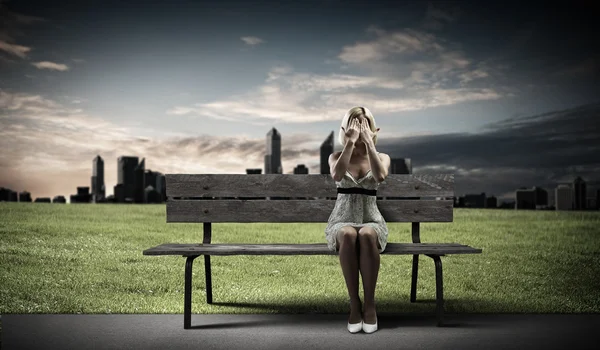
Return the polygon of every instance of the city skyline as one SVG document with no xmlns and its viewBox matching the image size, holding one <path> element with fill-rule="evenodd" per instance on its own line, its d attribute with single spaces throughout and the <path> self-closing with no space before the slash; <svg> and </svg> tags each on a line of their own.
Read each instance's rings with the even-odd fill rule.
<svg viewBox="0 0 600 350">
<path fill-rule="evenodd" d="M 590 194 L 587 188 L 587 184 L 585 180 L 578 176 L 571 184 L 559 184 L 556 188 L 548 190 L 537 186 L 531 188 L 521 187 L 515 191 L 515 198 L 510 201 L 503 201 L 494 195 L 489 196 L 485 193 L 457 195 L 453 198 L 455 207 L 466 208 L 524 209 L 561 210 L 600 210 L 600 188 Z M 134 194 L 130 195 L 125 202 L 125 183 L 120 183 L 114 186 L 116 192 L 121 186 L 119 194 L 102 197 L 97 201 L 93 191 L 89 192 L 90 187 L 84 186 L 77 186 L 77 194 L 71 195 L 69 203 L 164 203 L 166 196 L 163 186 L 164 182 L 164 175 L 159 172 L 147 170 L 144 174 L 146 190 L 147 194 L 141 194 L 145 199 L 140 199 Z M 38 197 L 33 201 L 29 191 L 14 191 L 8 188 L 0 187 L 0 201 L 19 202 L 67 203 L 66 198 L 60 194 L 53 198 L 47 197 Z M 390 174 L 412 174 L 411 159 L 392 159 L 390 166 Z M 310 174 L 304 164 L 299 164 L 293 169 L 293 174 Z M 246 174 L 262 174 L 262 168 L 246 168 Z M 139 157 L 123 156 L 118 158 L 118 163 L 122 158 L 136 159 Z M 555 193 L 555 201 L 549 200 L 549 193 Z M 380 199 L 402 199 L 391 197 L 384 197 Z M 154 184 L 158 190 L 154 195 Z M 140 167 L 136 166 L 135 173 Z M 163 178 L 157 182 L 158 177 Z M 148 178 L 154 179 L 148 182 Z M 137 187 L 134 182 L 133 186 Z"/>
<path fill-rule="evenodd" d="M 414 173 L 455 173 L 457 195 L 484 192 L 502 198 L 514 198 L 516 188 L 537 186 L 552 189 L 581 175 L 595 194 L 600 173 L 598 116 L 600 112 L 599 48 L 593 44 L 592 28 L 597 27 L 591 2 L 575 1 L 563 6 L 537 6 L 531 3 L 429 2 L 371 2 L 307 1 L 274 8 L 267 2 L 196 3 L 189 1 L 169 1 L 143 10 L 125 1 L 95 7 L 86 3 L 70 4 L 23 0 L 0 3 L 2 21 L 0 32 L 0 186 L 28 191 L 42 197 L 73 193 L 76 186 L 90 185 L 89 159 L 99 154 L 109 160 L 105 165 L 106 192 L 110 195 L 117 180 L 117 165 L 111 160 L 125 154 L 148 156 L 145 166 L 165 173 L 244 173 L 245 168 L 262 168 L 265 163 L 264 133 L 275 127 L 281 135 L 281 168 L 288 175 L 299 164 L 305 164 L 311 174 L 320 173 L 320 146 L 333 130 L 334 151 L 340 150 L 337 133 L 344 112 L 355 105 L 367 106 L 374 114 L 379 131 L 377 149 L 393 158 L 411 158 Z M 359 16 L 364 19 L 357 24 L 347 19 Z"/>
<path fill-rule="evenodd" d="M 513 203 L 516 209 L 530 209 L 554 207 L 558 210 L 572 210 L 597 209 L 600 202 L 600 188 L 590 191 L 585 190 L 590 183 L 593 190 L 595 182 L 589 182 L 578 176 L 570 183 L 558 183 L 555 188 L 549 190 L 539 186 L 533 186 L 529 188 L 522 186 L 514 190 L 514 197 L 500 197 L 490 192 L 455 194 L 455 207 L 495 208 L 499 207 L 507 208 L 506 204 Z M 77 194 L 71 195 L 69 203 L 75 202 L 105 202 L 108 197 L 109 202 L 123 203 L 127 197 L 130 202 L 141 203 L 148 202 L 148 194 L 144 195 L 147 186 L 157 190 L 157 195 L 164 199 L 154 199 L 149 201 L 164 201 L 166 192 L 163 187 L 165 183 L 164 176 L 161 172 L 145 169 L 145 156 L 139 161 L 139 156 L 126 156 L 122 155 L 117 158 L 117 183 L 112 194 L 107 195 L 105 190 L 106 186 L 104 182 L 104 160 L 98 155 L 92 159 L 91 193 L 90 186 L 77 186 Z M 248 167 L 244 170 L 246 174 L 282 174 L 281 161 L 281 135 L 274 126 L 266 135 L 266 147 L 264 159 L 264 168 L 256 168 Z M 329 174 L 328 158 L 334 148 L 333 141 L 333 131 L 320 145 L 320 174 Z M 412 158 L 392 158 L 390 166 L 388 170 L 390 174 L 412 174 Z M 12 190 L 19 201 L 32 201 L 30 191 L 15 191 L 9 188 L 0 187 L 4 190 Z M 310 174 L 309 169 L 302 163 L 298 163 L 288 174 Z M 35 201 L 50 202 L 49 197 L 38 197 Z M 56 195 L 52 201 L 58 198 L 58 202 L 65 202 L 64 196 Z M 272 170 L 277 165 L 278 170 Z M 4 193 L 0 200 L 4 200 Z"/>
</svg>

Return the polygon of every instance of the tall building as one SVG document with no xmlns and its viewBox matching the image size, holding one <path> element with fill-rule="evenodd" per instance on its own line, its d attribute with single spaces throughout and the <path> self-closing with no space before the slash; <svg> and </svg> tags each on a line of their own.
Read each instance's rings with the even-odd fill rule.
<svg viewBox="0 0 600 350">
<path fill-rule="evenodd" d="M 303 164 L 299 164 L 296 168 L 295 167 L 293 173 L 296 174 L 309 174 L 309 171 L 307 167 Z"/>
<path fill-rule="evenodd" d="M 98 154 L 93 160 L 93 173 L 91 179 L 92 201 L 96 203 L 104 200 L 105 198 L 104 168 L 104 161 Z"/>
<path fill-rule="evenodd" d="M 138 165 L 138 157 L 128 156 L 120 156 L 118 160 L 117 170 L 118 174 L 117 184 L 123 186 L 118 190 L 123 192 L 122 193 L 123 202 L 128 198 L 133 201 L 134 197 L 135 187 L 135 170 Z M 115 194 L 115 201 L 118 197 L 122 197 Z"/>
<path fill-rule="evenodd" d="M 535 186 L 530 189 L 523 188 L 516 190 L 516 194 L 515 209 L 536 209 L 539 207 L 546 207 L 548 204 L 548 194 L 546 190 L 539 187 Z"/>
<path fill-rule="evenodd" d="M 574 205 L 573 189 L 570 185 L 566 184 L 559 184 L 555 190 L 555 210 L 572 210 Z"/>
<path fill-rule="evenodd" d="M 145 187 L 146 187 L 144 182 L 145 178 L 145 158 L 142 158 L 141 162 L 137 166 L 134 171 L 134 203 L 144 203 L 145 195 Z"/>
<path fill-rule="evenodd" d="M 320 174 L 330 174 L 330 169 L 328 160 L 330 155 L 334 152 L 334 132 L 332 131 L 322 144 L 320 147 Z"/>
<path fill-rule="evenodd" d="M 578 176 L 573 182 L 574 200 L 574 210 L 586 210 L 586 183 L 582 178 Z"/>
<path fill-rule="evenodd" d="M 283 174 L 281 159 L 281 136 L 279 132 L 273 127 L 267 134 L 266 150 L 265 161 L 265 174 Z"/>
</svg>

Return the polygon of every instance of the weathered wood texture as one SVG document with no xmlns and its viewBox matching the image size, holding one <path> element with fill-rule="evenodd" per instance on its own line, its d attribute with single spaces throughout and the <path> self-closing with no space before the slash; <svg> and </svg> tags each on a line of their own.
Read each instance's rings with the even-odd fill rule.
<svg viewBox="0 0 600 350">
<path fill-rule="evenodd" d="M 176 200 L 167 202 L 167 222 L 237 222 L 241 223 L 248 222 L 327 222 L 335 204 L 335 200 L 254 200 L 232 199 L 230 200 Z M 376 202 L 379 210 L 386 222 L 453 222 L 453 200 L 385 200 Z"/>
<path fill-rule="evenodd" d="M 165 174 L 167 197 L 318 197 L 323 198 L 337 196 L 335 183 L 330 174 L 173 174 Z M 413 175 L 395 174 L 390 174 L 379 186 L 377 195 L 383 197 L 454 197 L 454 174 Z"/>
<path fill-rule="evenodd" d="M 166 243 L 143 251 L 143 255 L 180 255 L 184 256 L 197 255 L 336 255 L 337 253 L 328 249 L 327 244 L 322 243 L 310 244 L 188 244 Z M 463 245 L 456 243 L 388 243 L 385 250 L 382 254 L 406 255 L 415 254 L 431 254 L 435 255 L 454 254 L 470 254 L 481 253 L 482 250 Z"/>
</svg>

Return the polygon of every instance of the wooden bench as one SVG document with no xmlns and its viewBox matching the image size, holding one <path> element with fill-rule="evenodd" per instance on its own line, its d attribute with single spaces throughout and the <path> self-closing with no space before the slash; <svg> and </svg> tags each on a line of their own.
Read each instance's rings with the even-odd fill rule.
<svg viewBox="0 0 600 350">
<path fill-rule="evenodd" d="M 207 303 L 213 303 L 211 276 L 211 255 L 338 255 L 328 249 L 323 232 L 323 243 L 299 244 L 280 244 L 271 242 L 264 244 L 211 244 L 212 223 L 226 222 L 243 223 L 261 222 L 278 223 L 309 222 L 327 222 L 335 204 L 337 193 L 335 182 L 329 174 L 166 174 L 166 219 L 168 223 L 203 223 L 204 235 L 202 244 L 188 244 L 166 243 L 144 250 L 143 255 L 179 255 L 186 257 L 184 303 L 184 329 L 191 328 L 192 272 L 193 261 L 200 255 L 204 255 Z M 419 255 L 423 254 L 433 259 L 435 265 L 436 283 L 436 307 L 437 325 L 441 327 L 443 319 L 443 285 L 441 257 L 450 254 L 466 254 L 481 253 L 483 250 L 456 243 L 420 243 L 420 222 L 453 222 L 453 200 L 435 200 L 436 197 L 454 197 L 454 176 L 441 174 L 429 175 L 411 175 L 389 174 L 385 181 L 379 185 L 377 205 L 386 222 L 412 222 L 412 243 L 391 243 L 396 234 L 390 229 L 387 246 L 382 255 L 413 254 L 410 302 L 416 302 L 416 293 Z M 386 197 L 413 198 L 398 200 L 381 200 Z M 288 200 L 275 200 L 274 198 L 292 198 Z"/>
</svg>

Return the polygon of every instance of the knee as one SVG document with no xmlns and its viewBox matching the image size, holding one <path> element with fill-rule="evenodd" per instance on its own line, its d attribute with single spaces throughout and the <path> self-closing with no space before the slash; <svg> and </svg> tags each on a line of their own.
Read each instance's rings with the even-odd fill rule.
<svg viewBox="0 0 600 350">
<path fill-rule="evenodd" d="M 376 244 L 377 242 L 377 233 L 371 228 L 366 226 L 362 228 L 361 228 L 359 232 L 358 233 L 358 238 L 360 243 L 363 244 Z"/>
<path fill-rule="evenodd" d="M 358 233 L 357 232 L 353 227 L 347 226 L 349 227 L 344 227 L 339 231 L 338 235 L 339 243 L 342 244 L 348 244 L 352 245 L 356 243 Z"/>
</svg>

